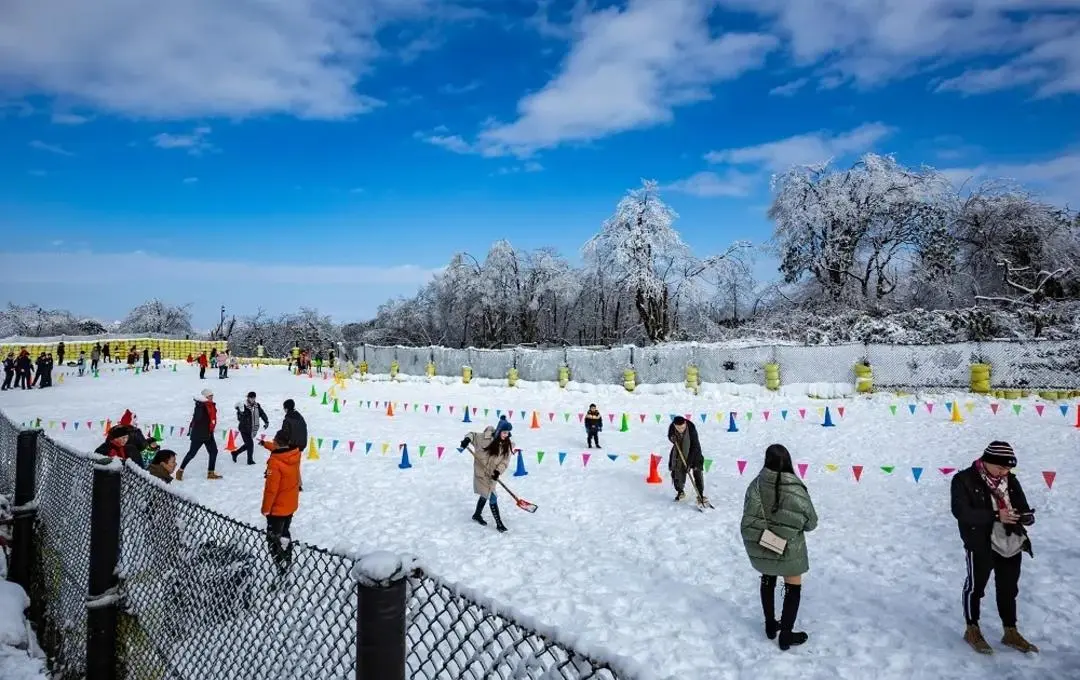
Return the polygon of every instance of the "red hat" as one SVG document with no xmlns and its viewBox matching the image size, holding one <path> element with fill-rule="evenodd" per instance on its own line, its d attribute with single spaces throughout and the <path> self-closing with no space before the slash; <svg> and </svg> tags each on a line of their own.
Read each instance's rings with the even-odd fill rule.
<svg viewBox="0 0 1080 680">
<path fill-rule="evenodd" d="M 125 411 L 120 421 L 120 425 L 125 426 L 131 426 L 134 418 L 134 414 L 129 410 L 125 410 Z"/>
</svg>

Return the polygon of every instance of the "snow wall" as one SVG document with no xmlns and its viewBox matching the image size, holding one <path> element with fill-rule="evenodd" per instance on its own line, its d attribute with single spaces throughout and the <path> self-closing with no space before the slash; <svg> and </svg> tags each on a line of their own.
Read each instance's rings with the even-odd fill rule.
<svg viewBox="0 0 1080 680">
<path fill-rule="evenodd" d="M 997 388 L 1080 389 L 1080 341 L 1007 342 L 999 341 L 930 345 L 841 344 L 812 346 L 679 343 L 644 348 L 631 346 L 595 349 L 576 347 L 547 349 L 513 348 L 499 350 L 360 345 L 354 348 L 354 359 L 368 361 L 370 373 L 388 374 L 391 361 L 398 360 L 401 374 L 422 376 L 429 361 L 435 362 L 437 376 L 461 376 L 462 366 L 470 366 L 476 378 L 503 379 L 514 366 L 523 381 L 557 381 L 559 366 L 568 366 L 573 381 L 602 384 L 622 383 L 624 369 L 634 368 L 639 384 L 683 383 L 688 365 L 697 366 L 702 383 L 765 384 L 764 365 L 778 362 L 782 384 L 828 383 L 855 383 L 854 365 L 865 360 L 872 367 L 874 388 L 907 387 L 969 388 L 971 363 L 990 363 L 992 385 Z"/>
</svg>

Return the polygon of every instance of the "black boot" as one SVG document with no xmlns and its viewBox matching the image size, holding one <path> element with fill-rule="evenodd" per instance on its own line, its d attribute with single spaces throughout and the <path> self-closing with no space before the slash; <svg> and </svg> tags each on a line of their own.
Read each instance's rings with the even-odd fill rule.
<svg viewBox="0 0 1080 680">
<path fill-rule="evenodd" d="M 793 630 L 797 617 L 801 599 L 801 585 L 785 584 L 784 589 L 784 597 L 779 636 L 779 646 L 781 650 L 787 650 L 792 646 L 803 645 L 808 639 L 808 635 L 804 632 L 798 632 Z"/>
<path fill-rule="evenodd" d="M 760 581 L 760 596 L 765 622 L 765 629 L 767 638 L 771 640 L 776 638 L 780 625 L 775 616 L 775 598 L 776 576 L 762 575 Z"/>
<path fill-rule="evenodd" d="M 487 499 L 480 497 L 477 502 L 475 511 L 471 519 L 479 524 L 486 526 L 487 522 L 482 517 L 482 512 Z"/>
<path fill-rule="evenodd" d="M 496 523 L 496 528 L 500 533 L 504 533 L 508 530 L 506 526 L 502 523 L 500 511 L 497 504 L 493 503 L 491 505 L 491 511 Z"/>
</svg>

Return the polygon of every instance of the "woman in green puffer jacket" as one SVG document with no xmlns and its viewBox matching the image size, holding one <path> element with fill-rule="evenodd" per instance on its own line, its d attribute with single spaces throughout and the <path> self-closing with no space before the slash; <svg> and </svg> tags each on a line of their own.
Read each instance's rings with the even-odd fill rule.
<svg viewBox="0 0 1080 680">
<path fill-rule="evenodd" d="M 809 570 L 805 533 L 816 529 L 818 519 L 806 487 L 795 473 L 790 454 L 784 446 L 775 443 L 766 449 L 764 467 L 746 491 L 741 527 L 741 532 L 751 565 L 761 574 L 760 593 L 767 637 L 774 640 L 779 632 L 779 645 L 782 650 L 805 643 L 809 637 L 806 633 L 793 631 L 801 597 L 801 576 Z M 778 553 L 761 545 L 762 534 L 766 529 L 787 542 L 782 551 Z M 782 614 L 779 623 L 775 618 L 775 588 L 777 576 L 783 577 L 785 584 Z"/>
</svg>

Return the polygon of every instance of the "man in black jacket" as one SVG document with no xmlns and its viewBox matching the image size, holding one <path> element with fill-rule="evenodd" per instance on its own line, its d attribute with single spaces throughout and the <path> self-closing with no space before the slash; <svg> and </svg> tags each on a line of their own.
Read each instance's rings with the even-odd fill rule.
<svg viewBox="0 0 1080 680">
<path fill-rule="evenodd" d="M 703 455 L 696 427 L 693 423 L 680 416 L 676 416 L 669 427 L 668 438 L 672 445 L 668 463 L 676 493 L 675 501 L 682 501 L 685 497 L 684 488 L 688 471 L 693 475 L 693 481 L 699 505 L 707 504 L 707 499 L 704 494 Z"/>
<path fill-rule="evenodd" d="M 303 452 L 308 443 L 308 433 L 305 419 L 295 408 L 295 401 L 287 398 L 282 404 L 285 412 L 281 428 L 275 435 L 275 441 L 287 441 L 289 446 L 297 448 Z M 302 475 L 300 476 L 299 490 L 303 492 Z"/>
<path fill-rule="evenodd" d="M 258 422 L 262 421 L 264 429 L 268 427 L 269 421 L 265 412 L 257 401 L 255 392 L 249 392 L 245 401 L 236 403 L 236 411 L 238 419 L 238 429 L 244 445 L 232 452 L 232 459 L 235 464 L 240 454 L 247 451 L 247 465 L 256 465 L 253 456 L 254 448 L 253 435 L 258 429 Z"/>
<path fill-rule="evenodd" d="M 1034 516 L 1018 480 L 1010 471 L 1016 466 L 1016 456 L 1010 444 L 996 440 L 987 446 L 982 455 L 972 466 L 957 473 L 951 482 L 951 508 L 958 525 L 966 553 L 966 576 L 963 592 L 964 613 L 966 622 L 965 641 L 980 653 L 991 654 L 992 650 L 979 628 L 980 604 L 991 574 L 995 576 L 996 604 L 1004 629 L 1003 644 L 1024 652 L 1038 652 L 1038 648 L 1026 640 L 1017 630 L 1017 608 L 1016 604 L 1023 552 L 1033 553 L 1025 527 L 1034 523 Z"/>
</svg>

